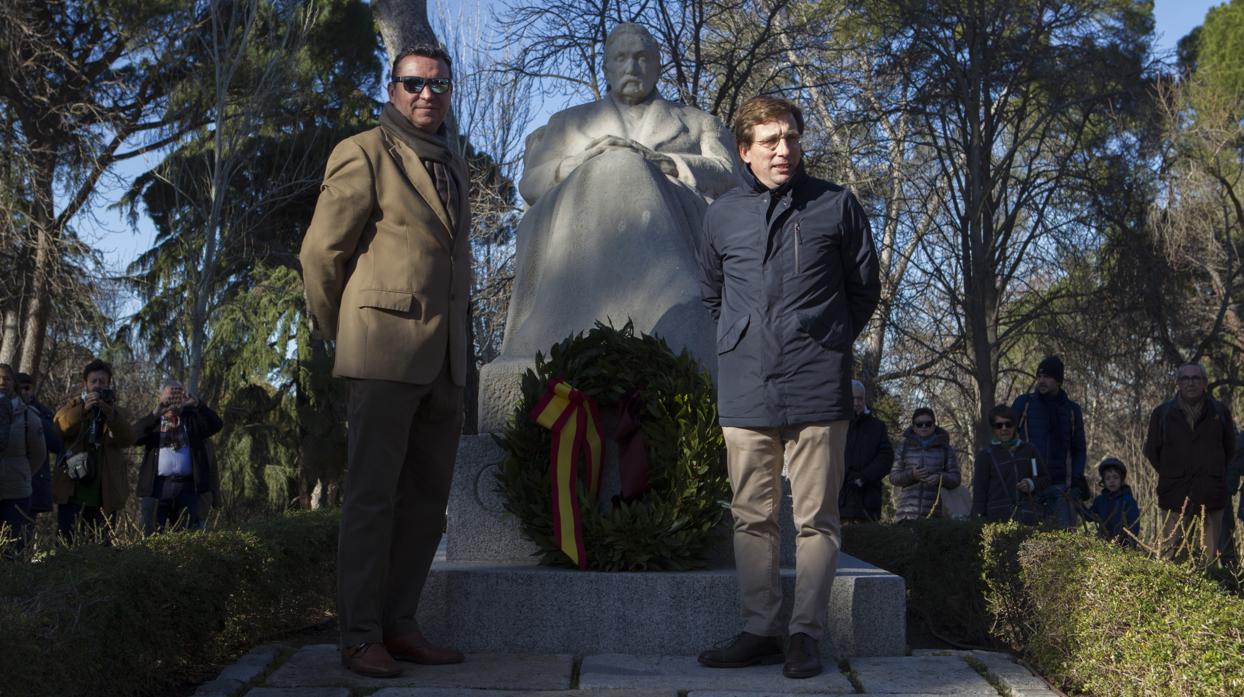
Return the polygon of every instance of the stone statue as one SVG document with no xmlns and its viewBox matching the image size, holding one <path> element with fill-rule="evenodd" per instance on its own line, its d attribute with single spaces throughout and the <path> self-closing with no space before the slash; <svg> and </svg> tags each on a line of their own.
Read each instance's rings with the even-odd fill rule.
<svg viewBox="0 0 1244 697">
<path fill-rule="evenodd" d="M 716 372 L 715 326 L 700 302 L 696 271 L 696 252 L 706 203 L 739 182 L 733 137 L 711 114 L 663 99 L 655 90 L 660 68 L 659 46 L 640 24 L 618 24 L 606 39 L 604 70 L 609 88 L 605 98 L 561 111 L 528 137 L 520 192 L 529 205 L 518 232 L 516 272 L 501 356 L 491 370 L 485 368 L 481 388 L 481 416 L 486 422 L 490 408 L 508 410 L 511 405 L 486 405 L 485 400 L 507 397 L 489 380 L 511 380 L 540 352 L 573 333 L 590 329 L 596 320 L 610 320 L 619 327 L 630 317 L 636 331 L 663 336 L 675 351 L 688 348 L 708 370 Z"/>
</svg>

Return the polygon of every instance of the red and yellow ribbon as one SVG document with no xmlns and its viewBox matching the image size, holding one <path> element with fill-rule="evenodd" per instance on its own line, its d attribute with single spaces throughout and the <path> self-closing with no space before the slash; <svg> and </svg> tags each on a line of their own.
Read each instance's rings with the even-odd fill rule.
<svg viewBox="0 0 1244 697">
<path fill-rule="evenodd" d="M 603 453 L 603 437 L 597 405 L 591 397 L 572 387 L 557 377 L 548 383 L 546 391 L 530 413 L 532 419 L 553 433 L 550 451 L 550 475 L 552 491 L 552 514 L 555 541 L 563 552 L 582 569 L 587 568 L 579 505 L 576 490 L 578 474 L 578 458 L 580 454 L 586 459 L 588 467 L 588 487 L 591 501 L 595 501 L 598 494 Z"/>
</svg>

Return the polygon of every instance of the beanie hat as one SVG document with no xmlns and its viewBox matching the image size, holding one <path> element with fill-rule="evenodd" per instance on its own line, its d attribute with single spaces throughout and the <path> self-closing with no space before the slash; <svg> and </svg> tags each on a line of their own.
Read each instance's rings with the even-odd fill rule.
<svg viewBox="0 0 1244 697">
<path fill-rule="evenodd" d="M 1055 379 L 1061 384 L 1064 380 L 1064 365 L 1061 359 L 1055 355 L 1050 355 L 1043 359 L 1039 364 L 1037 370 L 1038 375 L 1044 374 Z"/>
</svg>

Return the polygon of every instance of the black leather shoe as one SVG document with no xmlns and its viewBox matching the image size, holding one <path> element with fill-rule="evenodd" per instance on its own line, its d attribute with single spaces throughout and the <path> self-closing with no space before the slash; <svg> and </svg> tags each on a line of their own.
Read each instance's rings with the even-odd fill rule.
<svg viewBox="0 0 1244 697">
<path fill-rule="evenodd" d="M 799 679 L 812 677 L 822 672 L 822 664 L 817 640 L 805 633 L 796 633 L 790 637 L 782 673 L 788 678 Z"/>
<path fill-rule="evenodd" d="M 699 663 L 707 667 L 720 668 L 739 668 L 758 664 L 769 665 L 782 662 L 783 656 L 781 641 L 778 637 L 760 636 L 746 632 L 742 632 L 727 642 L 701 653 L 698 658 Z"/>
</svg>

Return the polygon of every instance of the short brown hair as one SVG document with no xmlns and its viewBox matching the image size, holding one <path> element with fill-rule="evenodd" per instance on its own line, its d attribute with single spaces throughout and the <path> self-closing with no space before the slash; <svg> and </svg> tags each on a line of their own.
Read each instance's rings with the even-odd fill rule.
<svg viewBox="0 0 1244 697">
<path fill-rule="evenodd" d="M 736 113 L 733 124 L 733 130 L 736 141 L 740 147 L 752 145 L 754 129 L 756 125 L 781 118 L 788 115 L 793 118 L 800 133 L 805 129 L 801 110 L 793 103 L 784 99 L 762 95 L 751 98 L 742 104 Z"/>
</svg>

